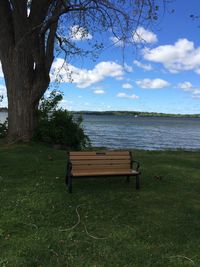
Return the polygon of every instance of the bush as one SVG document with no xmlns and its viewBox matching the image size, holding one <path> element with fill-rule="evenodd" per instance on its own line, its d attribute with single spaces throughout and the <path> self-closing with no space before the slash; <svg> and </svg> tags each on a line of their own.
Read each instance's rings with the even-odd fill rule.
<svg viewBox="0 0 200 267">
<path fill-rule="evenodd" d="M 5 119 L 7 120 L 3 123 L 0 122 L 0 138 L 5 138 L 7 136 L 8 128 L 8 119 Z M 1 94 L 0 96 L 0 102 L 4 101 L 3 100 L 3 96 Z"/>
<path fill-rule="evenodd" d="M 7 120 L 3 123 L 0 123 L 0 138 L 5 138 L 7 136 L 8 130 L 8 120 L 6 119 Z"/>
<path fill-rule="evenodd" d="M 39 122 L 35 137 L 36 140 L 52 144 L 60 145 L 64 148 L 83 149 L 90 145 L 89 138 L 85 134 L 83 129 L 81 125 L 82 119 L 80 116 L 76 118 L 69 112 L 58 107 L 59 103 L 63 97 L 61 93 L 53 90 L 48 98 L 43 98 L 40 105 L 39 110 Z"/>
</svg>

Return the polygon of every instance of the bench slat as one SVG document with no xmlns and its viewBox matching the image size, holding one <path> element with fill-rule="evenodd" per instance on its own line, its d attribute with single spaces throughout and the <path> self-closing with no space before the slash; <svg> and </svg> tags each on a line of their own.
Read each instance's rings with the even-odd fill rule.
<svg viewBox="0 0 200 267">
<path fill-rule="evenodd" d="M 97 165 L 99 166 L 95 165 L 73 165 L 72 170 L 72 171 L 77 170 L 95 170 L 97 169 L 102 171 L 105 170 L 117 170 L 119 169 L 130 170 L 130 164 L 125 164 L 111 165 L 107 165 L 103 164 L 105 165 Z"/>
<path fill-rule="evenodd" d="M 84 160 L 82 159 L 89 160 L 95 160 L 112 159 L 110 160 L 115 159 L 130 159 L 130 156 L 124 155 L 121 156 L 117 155 L 104 155 L 100 156 L 94 155 L 87 155 L 85 156 L 70 156 L 70 159 L 73 160 Z"/>
<path fill-rule="evenodd" d="M 124 156 L 128 155 L 127 156 L 129 155 L 129 151 L 83 151 L 85 152 L 79 151 L 78 152 L 74 151 L 76 152 L 71 152 L 69 153 L 70 157 L 73 156 L 88 156 L 86 155 L 91 156 L 102 155 L 115 156 L 120 155 L 118 156 L 122 155 L 121 156 L 123 155 Z"/>
<path fill-rule="evenodd" d="M 94 165 L 92 164 L 98 165 L 109 164 L 107 165 L 112 164 L 130 164 L 130 159 L 109 159 L 105 160 L 71 160 L 71 163 L 74 165 Z"/>
<path fill-rule="evenodd" d="M 82 171 L 84 170 L 78 171 L 74 171 L 73 170 L 72 175 L 76 177 L 87 176 L 104 176 L 108 175 L 109 177 L 109 175 L 113 176 L 117 175 L 115 176 L 122 175 L 129 175 L 138 174 L 138 172 L 134 172 L 133 174 L 132 170 L 129 171 L 121 169 L 116 171 L 109 170 L 111 171 L 107 170 L 104 171 L 100 170 L 88 170 Z"/>
</svg>

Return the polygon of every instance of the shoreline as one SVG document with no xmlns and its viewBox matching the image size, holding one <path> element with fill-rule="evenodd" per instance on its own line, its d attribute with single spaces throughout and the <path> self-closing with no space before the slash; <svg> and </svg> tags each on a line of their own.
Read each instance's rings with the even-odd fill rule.
<svg viewBox="0 0 200 267">
<path fill-rule="evenodd" d="M 200 114 L 176 114 L 166 113 L 152 112 L 148 112 L 130 111 L 68 111 L 71 113 L 75 115 L 93 115 L 104 116 L 108 115 L 117 116 L 124 116 L 143 117 L 162 117 L 167 118 L 165 117 L 174 118 L 200 118 Z M 8 109 L 6 108 L 0 108 L 0 113 L 8 113 Z"/>
<path fill-rule="evenodd" d="M 125 116 L 142 117 L 150 117 L 171 118 L 200 118 L 200 114 L 171 114 L 165 113 L 147 112 L 128 111 L 71 111 L 72 114 L 79 115 L 91 115 L 104 116 L 108 115 L 117 116 Z"/>
</svg>

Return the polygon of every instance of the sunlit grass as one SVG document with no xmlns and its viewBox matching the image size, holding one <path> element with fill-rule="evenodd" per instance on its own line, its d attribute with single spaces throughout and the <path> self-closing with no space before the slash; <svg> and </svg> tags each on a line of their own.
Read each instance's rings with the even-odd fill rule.
<svg viewBox="0 0 200 267">
<path fill-rule="evenodd" d="M 55 266 L 84 267 L 97 266 L 130 267 L 151 266 L 155 267 L 200 266 L 200 175 L 199 164 L 200 152 L 168 151 L 134 151 L 135 157 L 141 162 L 142 176 L 142 186 L 140 191 L 136 191 L 134 178 L 127 184 L 125 178 L 113 178 L 74 180 L 73 194 L 68 194 L 65 186 L 64 179 L 66 168 L 66 152 L 36 144 L 7 146 L 0 143 L 0 266 L 36 266 L 44 267 Z"/>
</svg>

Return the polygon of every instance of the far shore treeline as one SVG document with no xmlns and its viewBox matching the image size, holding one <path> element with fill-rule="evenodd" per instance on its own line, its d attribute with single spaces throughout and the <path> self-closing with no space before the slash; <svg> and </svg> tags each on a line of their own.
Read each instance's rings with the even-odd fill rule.
<svg viewBox="0 0 200 267">
<path fill-rule="evenodd" d="M 106 115 L 125 116 L 130 116 L 153 117 L 178 117 L 195 118 L 200 118 L 200 114 L 174 114 L 166 113 L 148 112 L 130 111 L 73 111 L 70 113 L 80 115 Z M 1 107 L 3 108 L 0 108 L 0 112 L 6 112 L 9 110 L 5 107 Z"/>
<path fill-rule="evenodd" d="M 6 108 L 2 107 L 4 108 L 0 108 L 0 112 L 8 112 L 8 109 L 5 107 Z"/>
<path fill-rule="evenodd" d="M 76 111 L 72 112 L 75 114 L 82 115 L 107 115 L 124 116 L 130 116 L 153 117 L 175 117 L 200 118 L 200 114 L 170 114 L 166 113 L 148 112 L 128 111 L 83 111 L 75 112 Z"/>
</svg>

